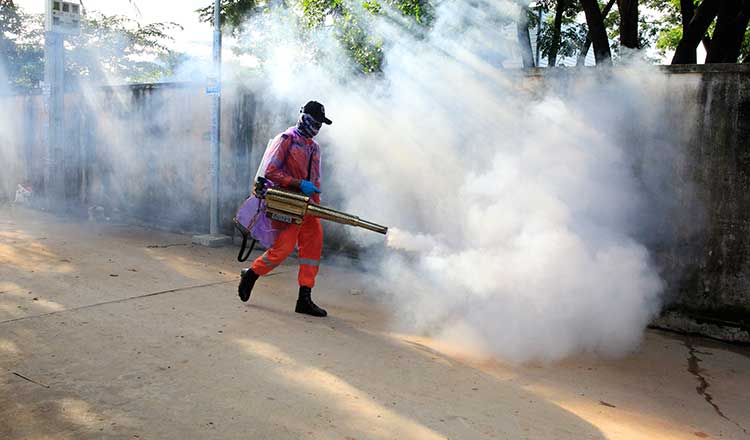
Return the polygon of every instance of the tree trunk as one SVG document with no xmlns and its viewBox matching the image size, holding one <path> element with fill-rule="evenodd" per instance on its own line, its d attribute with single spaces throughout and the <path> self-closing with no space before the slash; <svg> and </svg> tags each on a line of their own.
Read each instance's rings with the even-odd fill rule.
<svg viewBox="0 0 750 440">
<path fill-rule="evenodd" d="M 672 60 L 672 64 L 690 64 L 691 60 L 695 60 L 695 52 L 698 45 L 716 16 L 721 2 L 720 0 L 703 0 L 698 7 L 695 13 L 681 39 L 676 49 L 674 56 Z M 715 46 L 712 42 L 711 46 Z"/>
<path fill-rule="evenodd" d="M 594 50 L 596 64 L 612 65 L 611 54 L 610 48 L 605 26 L 603 21 L 603 17 L 597 0 L 581 0 L 581 4 L 585 14 L 590 36 Z"/>
<path fill-rule="evenodd" d="M 684 36 L 686 34 L 690 22 L 693 18 L 695 13 L 695 4 L 693 0 L 680 0 L 680 7 L 682 22 L 682 32 Z M 711 37 L 706 34 L 701 39 L 701 43 L 702 43 L 706 52 L 710 50 Z M 686 64 L 697 64 L 697 54 L 693 52 L 690 60 L 688 55 L 686 58 Z"/>
<path fill-rule="evenodd" d="M 638 22 L 638 0 L 617 0 L 620 14 L 620 42 L 623 47 L 634 49 L 639 49 Z"/>
<path fill-rule="evenodd" d="M 528 17 L 529 11 L 528 4 L 525 3 L 521 4 L 521 9 L 519 17 L 516 23 L 517 27 L 517 36 L 524 68 L 528 68 L 535 67 L 534 60 L 534 56 L 532 50 L 528 25 Z"/>
<path fill-rule="evenodd" d="M 706 63 L 735 63 L 737 62 L 748 21 L 750 18 L 748 2 L 739 0 L 723 0 L 719 9 L 716 25 L 713 35 L 712 42 L 706 58 Z"/>
<path fill-rule="evenodd" d="M 680 0 L 680 7 L 682 22 L 682 35 L 684 36 L 688 31 L 689 25 L 695 14 L 695 5 L 693 0 Z M 694 50 L 691 54 L 686 54 L 685 59 L 685 64 L 697 64 L 697 55 Z M 709 49 L 704 39 L 704 45 L 707 51 Z"/>
<path fill-rule="evenodd" d="M 576 66 L 584 66 L 585 62 L 586 56 L 592 44 L 591 39 L 590 32 L 587 32 L 586 39 L 577 59 Z M 602 15 L 604 19 L 608 16 L 616 0 L 609 0 L 609 1 L 603 10 Z"/>
<path fill-rule="evenodd" d="M 557 0 L 556 4 L 555 17 L 553 27 L 553 32 L 550 50 L 548 57 L 548 67 L 555 67 L 557 56 L 559 50 L 561 35 L 560 37 L 563 15 L 568 3 L 566 0 Z"/>
<path fill-rule="evenodd" d="M 743 5 L 743 9 L 738 20 L 738 23 L 735 30 L 735 38 L 732 52 L 728 53 L 728 57 L 731 61 L 727 62 L 737 63 L 748 26 L 750 23 L 750 0 L 744 0 Z"/>
<path fill-rule="evenodd" d="M 682 22 L 682 26 L 683 34 L 686 33 L 688 26 L 690 22 L 694 16 L 695 12 L 695 5 L 693 0 L 680 0 L 680 7 Z"/>
</svg>

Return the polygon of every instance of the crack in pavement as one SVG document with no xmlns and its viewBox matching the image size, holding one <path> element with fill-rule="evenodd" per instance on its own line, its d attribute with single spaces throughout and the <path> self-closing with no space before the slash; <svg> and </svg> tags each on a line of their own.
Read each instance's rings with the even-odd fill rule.
<svg viewBox="0 0 750 440">
<path fill-rule="evenodd" d="M 11 371 L 12 374 L 20 378 L 29 382 L 48 389 L 50 388 L 50 386 L 37 381 L 23 375 L 14 371 Z"/>
<path fill-rule="evenodd" d="M 78 311 L 101 306 L 106 305 L 119 303 L 171 293 L 208 287 L 237 282 L 237 278 L 232 280 L 227 280 L 198 285 L 189 286 L 159 291 L 123 298 L 86 305 L 35 315 L 25 316 L 4 321 L 0 321 L 0 325 L 21 321 L 43 317 Z M 265 275 L 264 277 L 268 277 L 285 274 L 291 272 L 288 270 L 286 271 L 279 271 Z"/>
<path fill-rule="evenodd" d="M 157 244 L 151 245 L 147 245 L 146 248 L 153 249 L 161 249 L 178 246 L 186 246 L 189 244 L 185 243 L 172 243 L 174 244 L 170 244 L 156 245 Z"/>
<path fill-rule="evenodd" d="M 180 288 L 171 289 L 118 299 L 91 304 L 71 308 L 52 312 L 21 317 L 3 321 L 0 321 L 0 325 L 10 323 L 37 318 L 44 317 L 83 310 L 100 306 L 125 302 L 132 300 L 146 298 L 171 293 L 225 284 L 237 281 L 235 280 L 228 280 L 226 281 L 222 281 L 198 285 L 188 286 Z"/>
<path fill-rule="evenodd" d="M 710 386 L 710 384 L 702 374 L 702 370 L 699 365 L 702 359 L 697 356 L 697 353 L 701 353 L 694 348 L 689 337 L 682 342 L 688 350 L 688 367 L 687 371 L 693 375 L 698 381 L 698 386 L 696 386 L 696 390 L 699 395 L 701 395 L 720 417 L 733 424 L 743 431 L 747 436 L 750 432 L 737 422 L 727 417 L 715 402 L 712 394 L 707 391 Z"/>
</svg>

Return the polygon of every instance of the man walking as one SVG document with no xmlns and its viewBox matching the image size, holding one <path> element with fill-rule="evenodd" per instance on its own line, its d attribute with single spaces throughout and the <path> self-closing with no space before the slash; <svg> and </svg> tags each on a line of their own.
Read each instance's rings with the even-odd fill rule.
<svg viewBox="0 0 750 440">
<path fill-rule="evenodd" d="M 333 122 L 325 116 L 324 106 L 317 101 L 310 101 L 302 107 L 297 124 L 276 136 L 271 142 L 265 152 L 259 175 L 275 186 L 301 192 L 310 197 L 313 204 L 320 204 L 320 190 L 321 158 L 320 147 L 313 139 L 324 123 L 329 125 Z M 244 302 L 248 301 L 254 285 L 259 277 L 267 274 L 280 264 L 298 247 L 299 271 L 298 278 L 299 286 L 299 295 L 294 312 L 320 317 L 326 316 L 327 312 L 312 301 L 311 293 L 319 267 L 322 250 L 323 231 L 319 218 L 305 216 L 301 225 L 285 224 L 273 219 L 275 229 L 280 230 L 273 244 L 266 252 L 256 259 L 251 267 L 242 270 L 238 291 L 240 299 Z"/>
</svg>

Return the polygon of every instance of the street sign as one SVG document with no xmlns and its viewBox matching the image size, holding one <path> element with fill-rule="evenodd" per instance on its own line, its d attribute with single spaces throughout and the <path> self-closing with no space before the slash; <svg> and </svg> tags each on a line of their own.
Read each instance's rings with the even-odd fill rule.
<svg viewBox="0 0 750 440">
<path fill-rule="evenodd" d="M 206 94 L 210 96 L 219 96 L 221 91 L 221 86 L 219 82 L 216 77 L 211 76 L 207 78 Z"/>
<path fill-rule="evenodd" d="M 80 26 L 84 11 L 82 5 L 77 1 L 50 0 L 46 0 L 46 11 L 45 30 L 49 32 L 54 32 L 66 34 L 76 34 L 80 32 Z"/>
</svg>

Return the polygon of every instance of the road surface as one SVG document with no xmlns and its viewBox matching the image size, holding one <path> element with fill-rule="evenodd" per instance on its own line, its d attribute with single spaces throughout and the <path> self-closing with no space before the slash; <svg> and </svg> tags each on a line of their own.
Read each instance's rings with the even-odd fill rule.
<svg viewBox="0 0 750 440">
<path fill-rule="evenodd" d="M 190 245 L 190 237 L 134 227 L 73 222 L 37 212 L 0 207 L 0 439 L 565 439 L 645 439 L 750 438 L 750 357 L 746 348 L 648 330 L 640 350 L 625 359 L 609 360 L 581 357 L 550 365 L 513 365 L 498 359 L 473 359 L 458 355 L 430 338 L 392 331 L 388 310 L 377 304 L 378 292 L 369 291 L 358 271 L 342 264 L 324 263 L 314 297 L 331 315 L 320 320 L 292 313 L 297 290 L 294 260 L 259 282 L 249 304 L 242 303 L 235 297 L 238 269 L 234 248 L 210 249 Z"/>
</svg>

